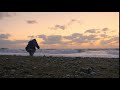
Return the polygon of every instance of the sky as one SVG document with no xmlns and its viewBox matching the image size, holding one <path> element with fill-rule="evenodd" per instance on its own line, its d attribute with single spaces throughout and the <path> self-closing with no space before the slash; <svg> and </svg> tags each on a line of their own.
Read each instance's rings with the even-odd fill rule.
<svg viewBox="0 0 120 90">
<path fill-rule="evenodd" d="M 24 49 L 28 43 L 28 41 L 35 38 L 42 50 L 43 49 L 73 49 L 92 48 L 119 48 L 119 12 L 0 12 L 0 48 L 16 48 Z"/>
</svg>

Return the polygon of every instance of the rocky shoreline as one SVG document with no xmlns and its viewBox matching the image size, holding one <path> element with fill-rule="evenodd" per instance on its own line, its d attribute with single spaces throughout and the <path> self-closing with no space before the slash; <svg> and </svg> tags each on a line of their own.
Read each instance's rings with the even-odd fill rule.
<svg viewBox="0 0 120 90">
<path fill-rule="evenodd" d="M 79 57 L 54 57 L 50 56 L 48 57 L 44 56 L 40 57 L 19 56 L 13 56 L 5 55 L 1 55 L 0 58 L 0 78 L 119 78 L 119 58 L 98 58 L 90 57 L 92 58 L 86 57 L 85 58 Z"/>
</svg>

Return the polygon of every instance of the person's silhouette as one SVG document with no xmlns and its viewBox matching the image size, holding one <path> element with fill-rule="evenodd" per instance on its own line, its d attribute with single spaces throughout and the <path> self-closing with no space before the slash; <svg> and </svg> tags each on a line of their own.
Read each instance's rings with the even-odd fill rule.
<svg viewBox="0 0 120 90">
<path fill-rule="evenodd" d="M 33 56 L 36 50 L 36 46 L 38 49 L 40 48 L 36 40 L 37 39 L 34 39 L 29 41 L 27 46 L 25 48 L 28 53 L 29 51 L 29 55 L 32 56 Z"/>
</svg>

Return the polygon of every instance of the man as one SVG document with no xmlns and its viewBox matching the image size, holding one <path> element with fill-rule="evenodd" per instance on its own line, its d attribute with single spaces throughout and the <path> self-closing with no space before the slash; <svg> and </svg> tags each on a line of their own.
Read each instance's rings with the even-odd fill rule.
<svg viewBox="0 0 120 90">
<path fill-rule="evenodd" d="M 25 50 L 30 53 L 28 54 L 31 56 L 33 56 L 36 50 L 36 46 L 38 49 L 40 48 L 36 40 L 37 39 L 34 39 L 30 41 L 29 40 L 28 44 L 25 49 L 27 49 Z"/>
</svg>

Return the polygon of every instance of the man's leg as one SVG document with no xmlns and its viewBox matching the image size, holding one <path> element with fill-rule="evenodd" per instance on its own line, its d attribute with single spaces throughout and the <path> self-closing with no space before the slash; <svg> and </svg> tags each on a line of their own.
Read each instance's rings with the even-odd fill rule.
<svg viewBox="0 0 120 90">
<path fill-rule="evenodd" d="M 33 56 L 34 54 L 34 52 L 31 52 L 30 55 Z"/>
<path fill-rule="evenodd" d="M 29 52 L 29 55 L 32 56 L 33 56 L 32 52 Z"/>
<path fill-rule="evenodd" d="M 35 51 L 36 50 L 30 50 L 29 54 L 31 55 L 29 56 L 33 56 Z"/>
</svg>

